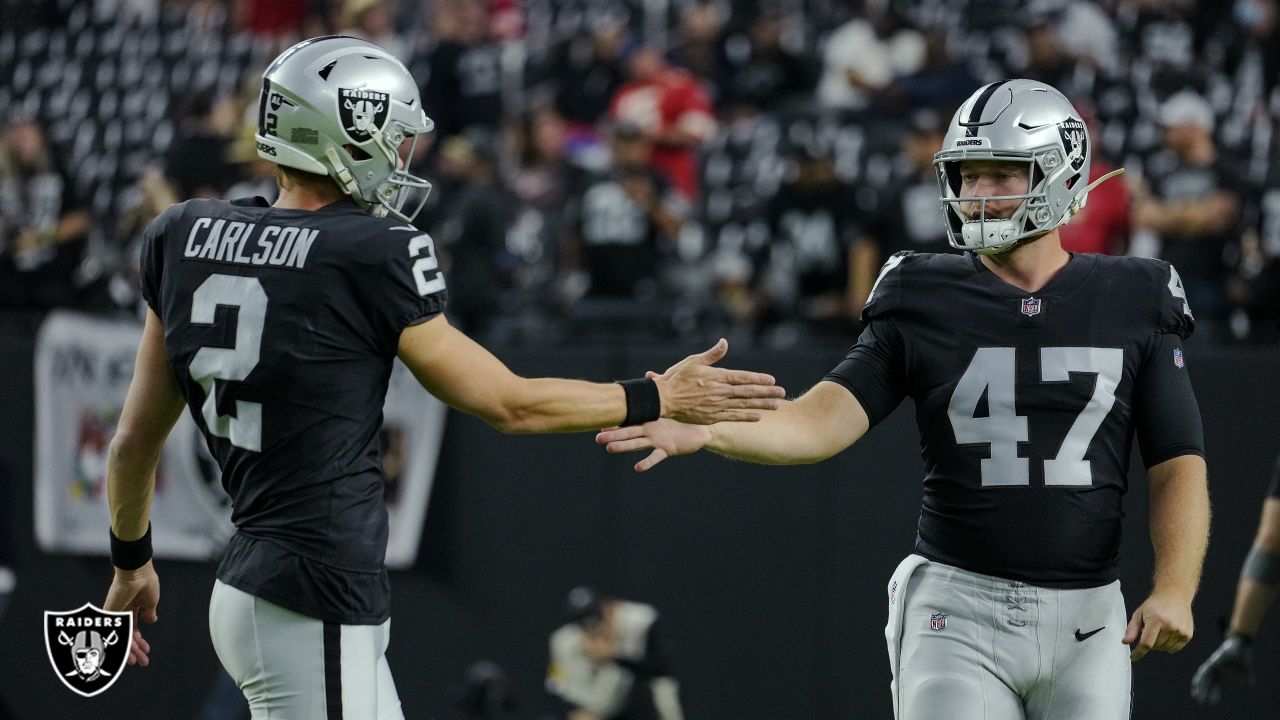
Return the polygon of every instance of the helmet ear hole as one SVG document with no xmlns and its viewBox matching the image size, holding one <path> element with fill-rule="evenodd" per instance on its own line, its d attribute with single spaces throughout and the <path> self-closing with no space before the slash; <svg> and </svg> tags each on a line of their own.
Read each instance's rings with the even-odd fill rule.
<svg viewBox="0 0 1280 720">
<path fill-rule="evenodd" d="M 361 148 L 355 145 L 349 143 L 342 146 L 355 161 L 362 161 L 370 159 L 371 155 Z"/>
</svg>

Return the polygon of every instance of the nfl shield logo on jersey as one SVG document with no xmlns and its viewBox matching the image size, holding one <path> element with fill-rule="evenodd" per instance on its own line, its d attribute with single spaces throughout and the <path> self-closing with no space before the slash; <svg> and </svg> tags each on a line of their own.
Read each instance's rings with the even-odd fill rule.
<svg viewBox="0 0 1280 720">
<path fill-rule="evenodd" d="M 44 611 L 46 651 L 56 675 L 71 690 L 85 697 L 92 697 L 105 691 L 115 683 L 126 663 L 132 641 L 133 617 L 131 612 L 116 612 L 104 611 L 88 602 L 76 610 L 64 612 Z"/>
<path fill-rule="evenodd" d="M 1173 361 L 1175 366 L 1179 368 L 1184 368 L 1185 364 L 1182 350 L 1179 348 L 1175 348 L 1173 351 Z"/>
<path fill-rule="evenodd" d="M 932 614 L 930 618 L 930 626 L 933 631 L 939 632 L 945 630 L 947 623 L 947 614 L 940 612 Z"/>
<path fill-rule="evenodd" d="M 1021 305 L 1021 312 L 1029 317 L 1034 316 L 1040 313 L 1042 305 L 1041 300 L 1037 298 L 1032 297 L 1023 299 Z"/>
</svg>

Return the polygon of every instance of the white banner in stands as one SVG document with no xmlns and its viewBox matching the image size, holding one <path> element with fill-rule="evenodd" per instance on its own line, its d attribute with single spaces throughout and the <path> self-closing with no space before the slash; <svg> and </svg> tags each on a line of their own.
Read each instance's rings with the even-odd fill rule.
<svg viewBox="0 0 1280 720">
<path fill-rule="evenodd" d="M 105 319 L 75 313 L 53 312 L 39 330 L 35 352 L 35 531 L 39 547 L 47 552 L 107 555 L 109 522 L 105 483 L 107 448 L 115 430 L 131 377 L 142 326 L 138 323 Z M 397 361 L 391 378 L 381 435 L 383 465 L 386 472 L 390 528 L 387 566 L 403 569 L 414 564 L 444 429 L 446 407 L 423 390 L 408 370 Z M 168 439 L 159 467 L 152 513 L 153 539 L 156 557 L 196 560 L 217 559 L 234 529 L 230 522 L 230 501 L 220 485 L 220 473 L 189 413 L 185 411 Z"/>
</svg>

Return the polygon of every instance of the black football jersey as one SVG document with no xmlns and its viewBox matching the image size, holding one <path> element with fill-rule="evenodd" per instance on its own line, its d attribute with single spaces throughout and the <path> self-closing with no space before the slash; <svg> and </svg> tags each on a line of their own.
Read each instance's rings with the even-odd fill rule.
<svg viewBox="0 0 1280 720">
<path fill-rule="evenodd" d="M 144 298 L 164 324 L 166 351 L 190 410 L 222 472 L 222 483 L 233 501 L 233 521 L 238 530 L 225 551 L 217 576 L 224 582 L 292 610 L 329 621 L 351 624 L 379 624 L 389 616 L 389 585 L 383 563 L 388 532 L 378 440 L 382 409 L 401 330 L 444 311 L 446 292 L 430 236 L 395 220 L 374 218 L 347 200 L 312 211 L 273 208 L 256 199 L 244 201 L 193 200 L 170 207 L 145 231 L 140 279 Z"/>
<path fill-rule="evenodd" d="M 925 468 L 923 500 L 915 551 L 926 557 L 973 571 L 1051 587 L 1090 587 L 1116 579 L 1128 460 L 1135 431 L 1147 467 L 1183 454 L 1203 454 L 1202 425 L 1187 373 L 1183 341 L 1194 327 L 1177 272 L 1167 262 L 1077 253 L 1044 288 L 1032 294 L 1001 281 L 973 254 L 920 254 L 903 252 L 889 258 L 864 309 L 865 330 L 845 360 L 826 377 L 851 390 L 874 424 L 888 415 L 906 395 L 914 400 Z"/>
</svg>

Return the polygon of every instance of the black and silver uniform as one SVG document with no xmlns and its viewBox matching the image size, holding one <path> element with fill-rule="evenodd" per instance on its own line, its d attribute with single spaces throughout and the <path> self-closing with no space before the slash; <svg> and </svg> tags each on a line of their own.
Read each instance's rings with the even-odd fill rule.
<svg viewBox="0 0 1280 720">
<path fill-rule="evenodd" d="M 389 534 L 377 440 L 388 382 L 402 329 L 444 311 L 446 293 L 430 236 L 394 220 L 375 218 L 345 199 L 315 211 L 277 209 L 257 199 L 240 201 L 193 200 L 170 207 L 147 229 L 142 247 L 141 281 L 144 298 L 164 324 L 166 351 L 187 404 L 222 471 L 222 483 L 232 499 L 235 532 L 217 572 L 222 581 L 281 606 L 326 621 L 348 624 L 379 624 L 389 617 L 389 582 L 383 562 Z"/>
<path fill-rule="evenodd" d="M 1000 280 L 974 255 L 901 253 L 890 257 L 864 310 L 865 329 L 848 357 L 825 378 L 843 385 L 857 397 L 873 424 L 885 418 L 906 395 L 914 399 L 925 467 L 923 501 L 915 550 L 927 558 L 983 573 L 1050 587 L 1091 587 L 1116 580 L 1128 461 L 1135 429 L 1146 467 L 1184 454 L 1203 455 L 1202 422 L 1187 373 L 1183 342 L 1194 325 L 1177 273 L 1167 262 L 1077 253 L 1043 289 L 1030 294 Z"/>
</svg>

